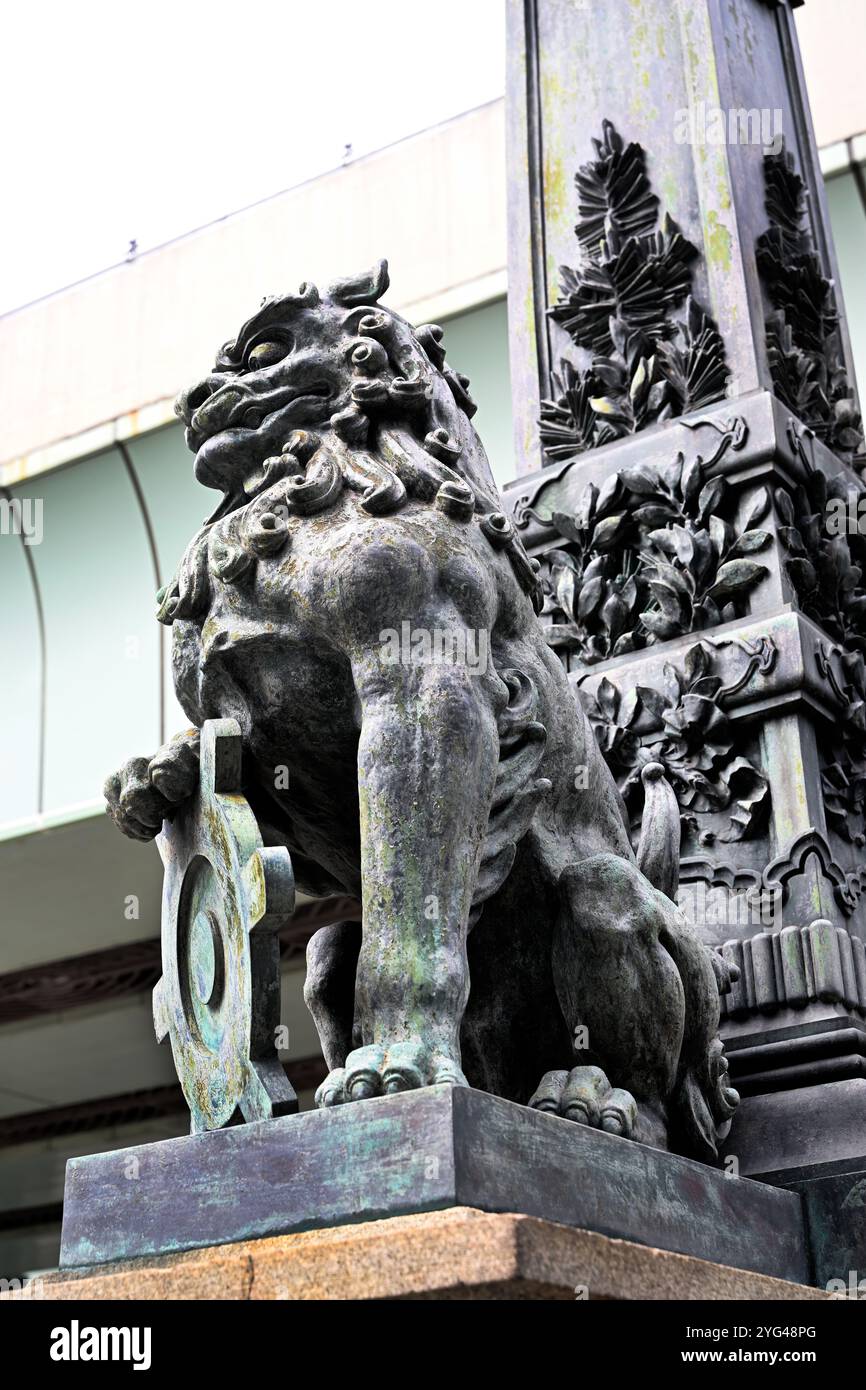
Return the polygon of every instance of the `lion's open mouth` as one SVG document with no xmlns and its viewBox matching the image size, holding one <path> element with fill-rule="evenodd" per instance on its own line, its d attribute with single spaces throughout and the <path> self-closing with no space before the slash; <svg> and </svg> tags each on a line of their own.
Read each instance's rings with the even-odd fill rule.
<svg viewBox="0 0 866 1390">
<path fill-rule="evenodd" d="M 219 488 L 234 505 L 264 481 L 261 470 L 266 459 L 279 453 L 288 438 L 296 428 L 322 425 L 335 409 L 331 384 L 322 380 L 296 385 L 282 385 L 265 392 L 252 392 L 234 383 L 228 384 L 199 406 L 193 415 L 186 433 L 187 444 L 195 453 L 194 475 L 205 486 Z"/>
<path fill-rule="evenodd" d="M 241 428 L 256 432 L 268 417 L 291 406 L 311 405 L 326 399 L 331 395 L 331 385 L 325 381 L 315 381 L 298 386 L 282 385 L 265 392 L 253 392 L 236 382 L 230 382 L 221 387 L 198 406 L 189 422 L 187 442 L 192 449 L 197 450 L 210 439 L 224 430 Z"/>
</svg>

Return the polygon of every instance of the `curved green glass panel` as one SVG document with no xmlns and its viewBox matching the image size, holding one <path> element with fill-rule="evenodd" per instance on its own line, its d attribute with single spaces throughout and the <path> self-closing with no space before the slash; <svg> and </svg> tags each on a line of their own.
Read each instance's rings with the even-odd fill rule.
<svg viewBox="0 0 866 1390">
<path fill-rule="evenodd" d="M 206 488 L 195 480 L 193 473 L 193 455 L 185 446 L 183 426 L 176 424 L 128 441 L 127 447 L 139 481 L 155 539 L 159 560 L 161 583 L 170 581 L 189 541 L 219 500 L 219 493 Z M 171 628 L 159 628 L 165 650 L 164 737 L 170 737 L 189 723 L 175 699 L 170 664 Z M 155 598 L 150 609 L 155 614 Z M 154 616 L 153 623 L 155 629 L 159 627 Z"/>
<path fill-rule="evenodd" d="M 506 301 L 502 299 L 480 308 L 443 321 L 447 361 L 454 370 L 470 378 L 470 393 L 479 408 L 473 422 L 485 446 L 496 481 L 501 486 L 514 477 L 512 404 L 509 369 L 509 351 Z"/>
<path fill-rule="evenodd" d="M 37 602 L 22 538 L 13 528 L 14 513 L 0 512 L 0 594 L 2 598 L 2 634 L 3 652 L 0 658 L 0 823 L 32 816 L 39 810 L 41 668 L 42 664 Z M 12 490 L 10 495 L 21 503 L 32 496 L 32 490 L 21 487 Z M 39 547 L 35 544 L 28 547 L 31 558 Z M 34 542 L 39 532 L 33 531 Z"/>
<path fill-rule="evenodd" d="M 113 449 L 36 480 L 44 506 L 44 541 L 32 549 L 44 605 L 47 660 L 45 727 L 45 811 L 100 797 L 104 776 L 137 750 L 150 754 L 159 742 L 159 653 L 157 625 L 153 622 L 153 566 L 141 512 L 120 454 Z"/>
</svg>

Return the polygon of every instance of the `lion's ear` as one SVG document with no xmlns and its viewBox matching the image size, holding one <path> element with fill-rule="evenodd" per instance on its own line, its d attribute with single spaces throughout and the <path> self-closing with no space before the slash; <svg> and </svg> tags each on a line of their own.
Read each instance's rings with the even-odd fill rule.
<svg viewBox="0 0 866 1390">
<path fill-rule="evenodd" d="M 359 304 L 376 303 L 389 287 L 388 265 L 387 260 L 383 259 L 376 263 L 372 269 L 353 277 L 337 280 L 328 287 L 327 294 L 332 301 L 345 306 L 353 306 Z"/>
</svg>

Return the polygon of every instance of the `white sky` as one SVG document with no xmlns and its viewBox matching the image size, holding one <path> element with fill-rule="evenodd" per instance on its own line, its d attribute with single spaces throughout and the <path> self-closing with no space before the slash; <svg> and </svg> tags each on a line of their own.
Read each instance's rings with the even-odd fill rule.
<svg viewBox="0 0 866 1390">
<path fill-rule="evenodd" d="M 497 97 L 504 88 L 504 0 L 198 0 L 23 0 L 3 7 L 0 47 L 0 209 L 0 313 L 11 309 L 124 259 L 131 238 L 142 251 L 339 164 L 348 142 L 357 156 Z"/>
</svg>

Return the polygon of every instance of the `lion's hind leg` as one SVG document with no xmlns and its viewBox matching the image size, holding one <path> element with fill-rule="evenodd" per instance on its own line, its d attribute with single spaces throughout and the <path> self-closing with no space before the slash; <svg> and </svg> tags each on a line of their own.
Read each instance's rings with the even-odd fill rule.
<svg viewBox="0 0 866 1390">
<path fill-rule="evenodd" d="M 729 988 L 733 973 L 719 954 L 709 951 L 681 912 L 677 910 L 661 937 L 662 944 L 675 961 L 684 985 L 686 1004 L 686 1023 L 672 1113 L 672 1134 L 678 1146 L 705 1160 L 713 1160 L 717 1154 L 718 1140 L 727 1134 L 740 1096 L 729 1084 L 727 1061 L 719 1034 L 719 996 Z"/>
<path fill-rule="evenodd" d="M 341 1068 L 352 1046 L 356 973 L 361 942 L 361 928 L 358 922 L 338 922 L 320 928 L 310 939 L 307 949 L 307 970 L 304 988 L 305 1002 L 315 1022 L 325 1060 L 329 1070 Z"/>
<path fill-rule="evenodd" d="M 560 880 L 560 911 L 552 954 L 554 983 L 563 1017 L 575 1043 L 574 1067 L 562 1084 L 546 1076 L 531 1103 L 585 1123 L 662 1147 L 667 1147 L 670 1099 L 674 1091 L 685 1029 L 686 1000 L 680 971 L 659 939 L 676 907 L 647 882 L 633 862 L 613 854 L 599 854 L 566 868 Z"/>
</svg>

